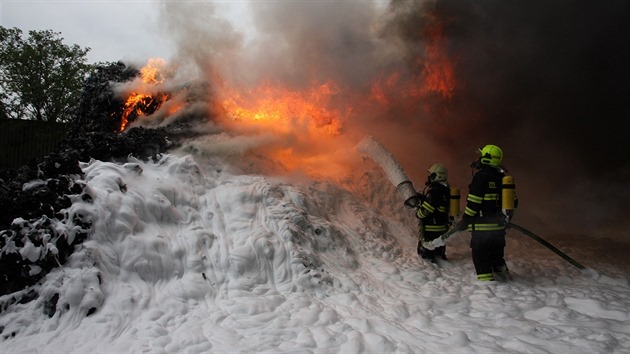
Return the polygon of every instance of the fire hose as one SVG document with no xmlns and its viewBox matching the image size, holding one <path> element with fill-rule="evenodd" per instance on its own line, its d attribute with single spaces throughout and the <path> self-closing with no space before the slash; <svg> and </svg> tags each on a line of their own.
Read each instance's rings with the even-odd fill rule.
<svg viewBox="0 0 630 354">
<path fill-rule="evenodd" d="M 512 221 L 507 224 L 507 228 L 511 228 L 519 231 L 523 234 L 533 239 L 552 251 L 558 255 L 571 264 L 579 269 L 585 269 L 585 267 L 567 255 L 547 241 L 542 238 L 531 231 L 523 227 L 513 223 Z M 428 249 L 433 249 L 437 247 L 442 246 L 446 244 L 446 240 L 454 234 L 458 232 L 463 230 L 458 229 L 457 227 L 453 227 L 445 233 L 439 237 L 429 242 L 423 243 L 423 246 Z"/>
<path fill-rule="evenodd" d="M 511 222 L 507 226 L 508 228 L 512 228 L 517 230 L 535 240 L 555 253 L 579 269 L 585 269 L 585 267 L 567 255 L 539 236 L 521 226 L 515 224 Z"/>
</svg>

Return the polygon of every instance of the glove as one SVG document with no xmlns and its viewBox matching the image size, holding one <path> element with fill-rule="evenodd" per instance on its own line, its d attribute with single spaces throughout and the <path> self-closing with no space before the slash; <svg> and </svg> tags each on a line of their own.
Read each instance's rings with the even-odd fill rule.
<svg viewBox="0 0 630 354">
<path fill-rule="evenodd" d="M 505 223 L 506 228 L 507 226 L 510 222 L 512 219 L 514 215 L 514 209 L 502 209 L 503 214 L 505 217 L 504 221 Z"/>
<path fill-rule="evenodd" d="M 455 229 L 458 231 L 462 231 L 467 229 L 468 225 L 468 223 L 464 220 L 463 219 L 455 225 Z"/>
<path fill-rule="evenodd" d="M 413 196 L 404 201 L 404 206 L 408 208 L 417 208 L 421 205 L 422 201 L 422 200 L 421 196 L 417 195 L 416 195 L 414 196 Z"/>
<path fill-rule="evenodd" d="M 471 219 L 468 215 L 464 215 L 460 221 L 455 225 L 456 230 L 461 231 L 465 230 L 467 229 Z"/>
</svg>

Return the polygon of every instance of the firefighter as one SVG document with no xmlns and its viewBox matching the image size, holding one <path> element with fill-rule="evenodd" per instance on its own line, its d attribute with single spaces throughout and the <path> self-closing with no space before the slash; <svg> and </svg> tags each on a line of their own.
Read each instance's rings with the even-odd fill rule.
<svg viewBox="0 0 630 354">
<path fill-rule="evenodd" d="M 451 218 L 449 217 L 450 195 L 450 189 L 447 180 L 448 172 L 444 165 L 440 163 L 434 163 L 428 170 L 429 174 L 425 184 L 426 186 L 423 195 L 422 202 L 416 210 L 416 215 L 420 220 L 419 228 L 420 234 L 420 238 L 417 249 L 418 254 L 424 259 L 427 259 L 433 263 L 436 263 L 436 256 L 446 261 L 445 246 L 438 247 L 432 250 L 427 249 L 422 246 L 422 242 L 427 242 L 435 239 L 447 231 L 451 223 Z"/>
<path fill-rule="evenodd" d="M 478 171 L 473 176 L 469 189 L 466 205 L 462 219 L 456 227 L 461 230 L 467 230 L 471 232 L 471 250 L 478 281 L 495 281 L 495 276 L 505 279 L 509 278 L 509 272 L 504 257 L 506 227 L 513 210 L 505 212 L 502 208 L 502 180 L 506 171 L 502 166 L 503 154 L 502 149 L 495 145 L 487 145 L 480 149 L 480 157 L 470 165 Z M 514 193 L 515 205 L 518 204 Z"/>
</svg>

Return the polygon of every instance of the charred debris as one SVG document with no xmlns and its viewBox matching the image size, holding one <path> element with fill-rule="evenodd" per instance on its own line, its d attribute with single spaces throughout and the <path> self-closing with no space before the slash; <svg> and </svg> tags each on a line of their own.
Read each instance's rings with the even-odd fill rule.
<svg viewBox="0 0 630 354">
<path fill-rule="evenodd" d="M 65 210 L 72 204 L 72 198 L 92 199 L 86 192 L 79 161 L 95 160 L 124 162 L 131 157 L 145 161 L 158 158 L 161 154 L 179 145 L 178 140 L 195 135 L 191 126 L 201 117 L 190 115 L 168 125 L 155 128 L 132 127 L 120 132 L 121 116 L 125 102 L 114 92 L 113 85 L 127 82 L 137 77 L 140 71 L 120 62 L 103 64 L 87 79 L 74 121 L 70 123 L 66 138 L 59 143 L 55 151 L 39 159 L 33 159 L 20 168 L 0 171 L 0 229 L 0 313 L 13 304 L 31 301 L 39 296 L 36 290 L 38 282 L 54 268 L 63 265 L 78 245 L 85 241 L 93 226 L 79 215 L 70 220 Z M 141 114 L 151 115 L 162 103 L 151 99 L 141 101 L 128 118 L 130 124 Z M 75 231 L 72 236 L 58 230 L 57 223 L 72 224 Z M 39 248 L 39 256 L 25 256 L 24 246 Z"/>
</svg>

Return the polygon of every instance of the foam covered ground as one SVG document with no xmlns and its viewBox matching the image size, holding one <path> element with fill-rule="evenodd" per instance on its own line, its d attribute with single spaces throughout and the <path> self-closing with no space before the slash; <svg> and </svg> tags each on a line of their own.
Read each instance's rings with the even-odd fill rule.
<svg viewBox="0 0 630 354">
<path fill-rule="evenodd" d="M 435 266 L 420 259 L 416 253 L 416 221 L 382 171 L 366 161 L 365 169 L 338 181 L 268 177 L 215 157 L 171 154 L 156 162 L 133 161 L 125 164 L 95 161 L 82 165 L 92 204 L 76 198 L 68 213 L 93 222 L 93 234 L 63 267 L 52 271 L 37 288 L 40 297 L 28 303 L 11 305 L 0 314 L 0 352 L 64 353 L 283 352 L 299 353 L 410 352 L 622 353 L 630 351 L 630 289 L 627 271 L 600 262 L 584 243 L 562 248 L 569 254 L 578 255 L 588 269 L 583 272 L 525 236 L 508 231 L 507 261 L 515 280 L 508 282 L 478 283 L 475 279 L 466 232 L 448 240 L 448 261 Z"/>
</svg>

